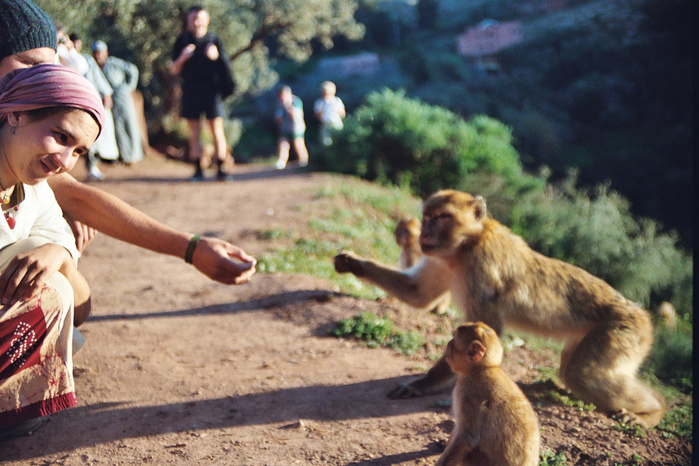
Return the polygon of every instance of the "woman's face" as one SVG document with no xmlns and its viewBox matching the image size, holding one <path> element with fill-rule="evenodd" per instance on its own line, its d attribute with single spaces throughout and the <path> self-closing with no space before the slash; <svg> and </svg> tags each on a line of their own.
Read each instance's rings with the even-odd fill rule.
<svg viewBox="0 0 699 466">
<path fill-rule="evenodd" d="M 76 109 L 67 109 L 61 112 L 35 119 L 26 113 L 10 114 L 8 120 L 2 129 L 2 138 L 4 153 L 0 155 L 6 158 L 3 162 L 7 165 L 8 173 L 14 176 L 15 180 L 8 180 L 3 176 L 4 183 L 20 181 L 30 185 L 34 185 L 57 173 L 66 172 L 73 168 L 81 155 L 85 155 L 98 136 L 99 126 L 89 113 Z M 13 135 L 9 129 L 12 125 L 16 127 Z"/>
</svg>

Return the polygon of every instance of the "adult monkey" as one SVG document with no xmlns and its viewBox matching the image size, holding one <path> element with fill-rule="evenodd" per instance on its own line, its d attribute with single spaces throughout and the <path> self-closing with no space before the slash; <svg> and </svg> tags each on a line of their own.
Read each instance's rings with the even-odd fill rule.
<svg viewBox="0 0 699 466">
<path fill-rule="evenodd" d="M 560 373 L 563 382 L 575 395 L 621 421 L 653 427 L 662 419 L 666 408 L 663 398 L 637 379 L 637 369 L 650 351 L 653 339 L 653 327 L 648 312 L 625 298 L 608 284 L 577 267 L 542 255 L 530 249 L 523 239 L 489 216 L 483 198 L 452 190 L 443 190 L 432 195 L 423 203 L 423 220 L 420 242 L 426 260 L 405 272 L 348 253 L 342 253 L 335 257 L 335 269 L 341 273 L 350 272 L 417 307 L 424 307 L 449 288 L 453 299 L 468 321 L 481 321 L 490 326 L 501 336 L 506 325 L 545 336 L 564 339 L 566 343 L 561 356 Z M 388 397 L 401 398 L 420 396 L 447 388 L 453 384 L 454 376 L 443 357 L 421 378 L 393 390 Z"/>
</svg>

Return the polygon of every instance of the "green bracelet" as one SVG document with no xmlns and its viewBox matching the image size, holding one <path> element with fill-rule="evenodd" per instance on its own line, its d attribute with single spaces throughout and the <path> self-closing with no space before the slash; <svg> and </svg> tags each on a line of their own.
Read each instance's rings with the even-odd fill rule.
<svg viewBox="0 0 699 466">
<path fill-rule="evenodd" d="M 192 264 L 193 254 L 198 244 L 201 239 L 201 235 L 194 235 L 190 240 L 187 247 L 185 254 L 184 259 L 186 263 Z"/>
</svg>

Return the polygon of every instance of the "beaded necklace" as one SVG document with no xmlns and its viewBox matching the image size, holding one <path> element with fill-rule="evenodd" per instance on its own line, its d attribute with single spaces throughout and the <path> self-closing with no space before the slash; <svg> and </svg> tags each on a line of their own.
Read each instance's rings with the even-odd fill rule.
<svg viewBox="0 0 699 466">
<path fill-rule="evenodd" d="M 0 194 L 0 203 L 2 207 L 3 213 L 7 223 L 11 230 L 15 228 L 16 222 L 14 217 L 14 213 L 18 210 L 18 204 L 13 207 L 8 207 L 11 201 L 11 197 L 13 193 L 8 193 L 0 183 L 0 188 L 2 191 Z"/>
<path fill-rule="evenodd" d="M 16 221 L 13 214 L 18 210 L 19 200 L 12 208 L 9 205 L 12 199 L 12 195 L 18 190 L 13 188 L 11 193 L 9 193 L 0 182 L 0 189 L 2 189 L 0 196 L 0 205 L 7 223 L 10 229 L 14 229 L 16 225 Z M 0 145 L 2 148 L 2 152 L 6 160 L 7 158 L 3 141 L 0 139 Z M 15 134 L 15 126 L 11 125 L 11 133 Z"/>
</svg>

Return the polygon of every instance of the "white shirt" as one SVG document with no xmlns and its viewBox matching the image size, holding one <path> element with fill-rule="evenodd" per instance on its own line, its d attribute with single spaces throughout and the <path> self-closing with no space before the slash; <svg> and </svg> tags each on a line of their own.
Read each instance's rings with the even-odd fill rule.
<svg viewBox="0 0 699 466">
<path fill-rule="evenodd" d="M 314 113 L 319 114 L 320 112 L 320 119 L 323 124 L 339 130 L 343 128 L 343 122 L 340 113 L 343 113 L 345 108 L 341 98 L 334 96 L 326 100 L 321 98 L 316 100 L 314 107 Z"/>
<path fill-rule="evenodd" d="M 24 200 L 17 205 L 18 209 L 11 208 L 10 211 L 16 222 L 14 229 L 10 228 L 4 216 L 0 217 L 0 249 L 19 240 L 33 236 L 39 236 L 66 248 L 73 258 L 76 264 L 80 256 L 76 246 L 75 239 L 69 225 L 63 217 L 62 211 L 56 200 L 53 192 L 45 180 L 34 186 L 23 184 L 25 196 Z"/>
</svg>

